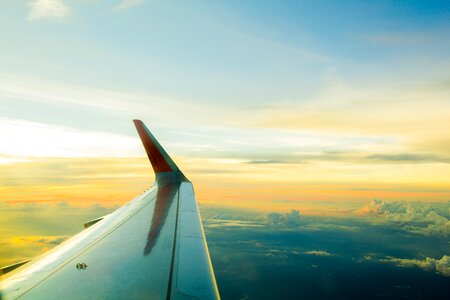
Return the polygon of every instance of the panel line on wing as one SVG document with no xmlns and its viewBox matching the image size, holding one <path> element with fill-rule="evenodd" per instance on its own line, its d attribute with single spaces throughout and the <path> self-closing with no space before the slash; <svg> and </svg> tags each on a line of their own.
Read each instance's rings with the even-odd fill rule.
<svg viewBox="0 0 450 300">
<path fill-rule="evenodd" d="M 168 287 L 167 291 L 166 300 L 170 300 L 171 296 L 172 288 L 172 282 L 174 267 L 176 248 L 177 239 L 178 223 L 179 218 L 180 198 L 180 185 L 178 186 L 177 199 L 177 205 L 176 214 L 175 225 L 174 236 L 172 253 L 170 269 Z"/>
</svg>

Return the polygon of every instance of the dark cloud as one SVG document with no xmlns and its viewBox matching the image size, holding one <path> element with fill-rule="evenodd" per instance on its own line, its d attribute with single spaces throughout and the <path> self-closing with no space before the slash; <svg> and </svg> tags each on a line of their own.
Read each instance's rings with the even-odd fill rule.
<svg viewBox="0 0 450 300">
<path fill-rule="evenodd" d="M 234 158 L 244 160 L 249 164 L 304 164 L 310 161 L 339 161 L 357 163 L 378 163 L 382 162 L 395 163 L 436 163 L 434 162 L 450 163 L 450 158 L 433 154 L 419 153 L 383 153 L 367 154 L 360 152 L 339 151 L 329 150 L 323 150 L 322 152 L 316 153 L 305 154 L 291 153 L 279 153 L 257 157 L 250 155 L 233 155 L 230 157 Z"/>
<path fill-rule="evenodd" d="M 447 163 L 450 162 L 449 158 L 439 156 L 430 154 L 419 154 L 401 153 L 396 154 L 375 154 L 367 156 L 366 155 L 366 159 L 371 160 L 377 161 L 392 162 L 403 162 L 416 163 L 439 162 L 443 162 Z"/>
<path fill-rule="evenodd" d="M 243 155 L 239 157 L 233 157 L 245 160 L 247 164 L 305 164 L 309 161 L 332 161 L 351 160 L 355 160 L 354 154 L 344 152 L 322 151 L 324 152 L 312 153 L 305 153 L 301 154 L 293 152 L 292 153 L 286 152 L 261 155 L 257 155 L 253 154 Z"/>
<path fill-rule="evenodd" d="M 297 164 L 302 163 L 302 161 L 288 160 L 271 159 L 268 159 L 264 160 L 253 160 L 245 162 L 248 164 Z"/>
<path fill-rule="evenodd" d="M 285 227 L 289 228 L 296 227 L 300 224 L 300 212 L 297 210 L 292 210 L 291 212 L 287 213 L 279 213 L 275 212 L 267 214 L 267 224 L 271 227 Z"/>
</svg>

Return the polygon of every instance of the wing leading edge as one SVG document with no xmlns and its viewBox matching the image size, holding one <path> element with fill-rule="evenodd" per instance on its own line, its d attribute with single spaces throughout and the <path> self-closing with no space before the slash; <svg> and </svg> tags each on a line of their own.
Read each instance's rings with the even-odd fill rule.
<svg viewBox="0 0 450 300">
<path fill-rule="evenodd" d="M 203 230 L 193 187 L 141 120 L 133 120 L 154 170 L 156 179 L 155 185 L 150 188 L 127 204 L 93 224 L 88 228 L 52 250 L 9 273 L 1 283 L 0 299 L 121 299 L 125 298 L 166 299 L 220 299 Z"/>
</svg>

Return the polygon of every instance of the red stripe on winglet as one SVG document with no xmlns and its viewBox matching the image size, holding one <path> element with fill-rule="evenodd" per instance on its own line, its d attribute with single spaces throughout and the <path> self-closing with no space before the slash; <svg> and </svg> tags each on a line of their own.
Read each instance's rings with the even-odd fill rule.
<svg viewBox="0 0 450 300">
<path fill-rule="evenodd" d="M 150 136 L 144 126 L 142 121 L 138 120 L 134 120 L 135 125 L 150 161 L 153 167 L 155 173 L 166 172 L 173 172 L 172 168 L 168 164 L 167 162 Z"/>
</svg>

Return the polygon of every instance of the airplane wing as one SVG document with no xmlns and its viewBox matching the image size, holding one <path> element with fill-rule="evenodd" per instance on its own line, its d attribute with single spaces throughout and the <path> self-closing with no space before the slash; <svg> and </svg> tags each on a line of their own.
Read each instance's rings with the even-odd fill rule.
<svg viewBox="0 0 450 300">
<path fill-rule="evenodd" d="M 133 120 L 156 175 L 155 184 L 130 202 L 108 215 L 85 224 L 86 229 L 80 233 L 41 256 L 21 266 L 7 274 L 1 284 L 0 298 L 7 299 L 214 299 L 220 299 L 192 184 L 184 175 L 146 127 L 141 120 Z"/>
</svg>

